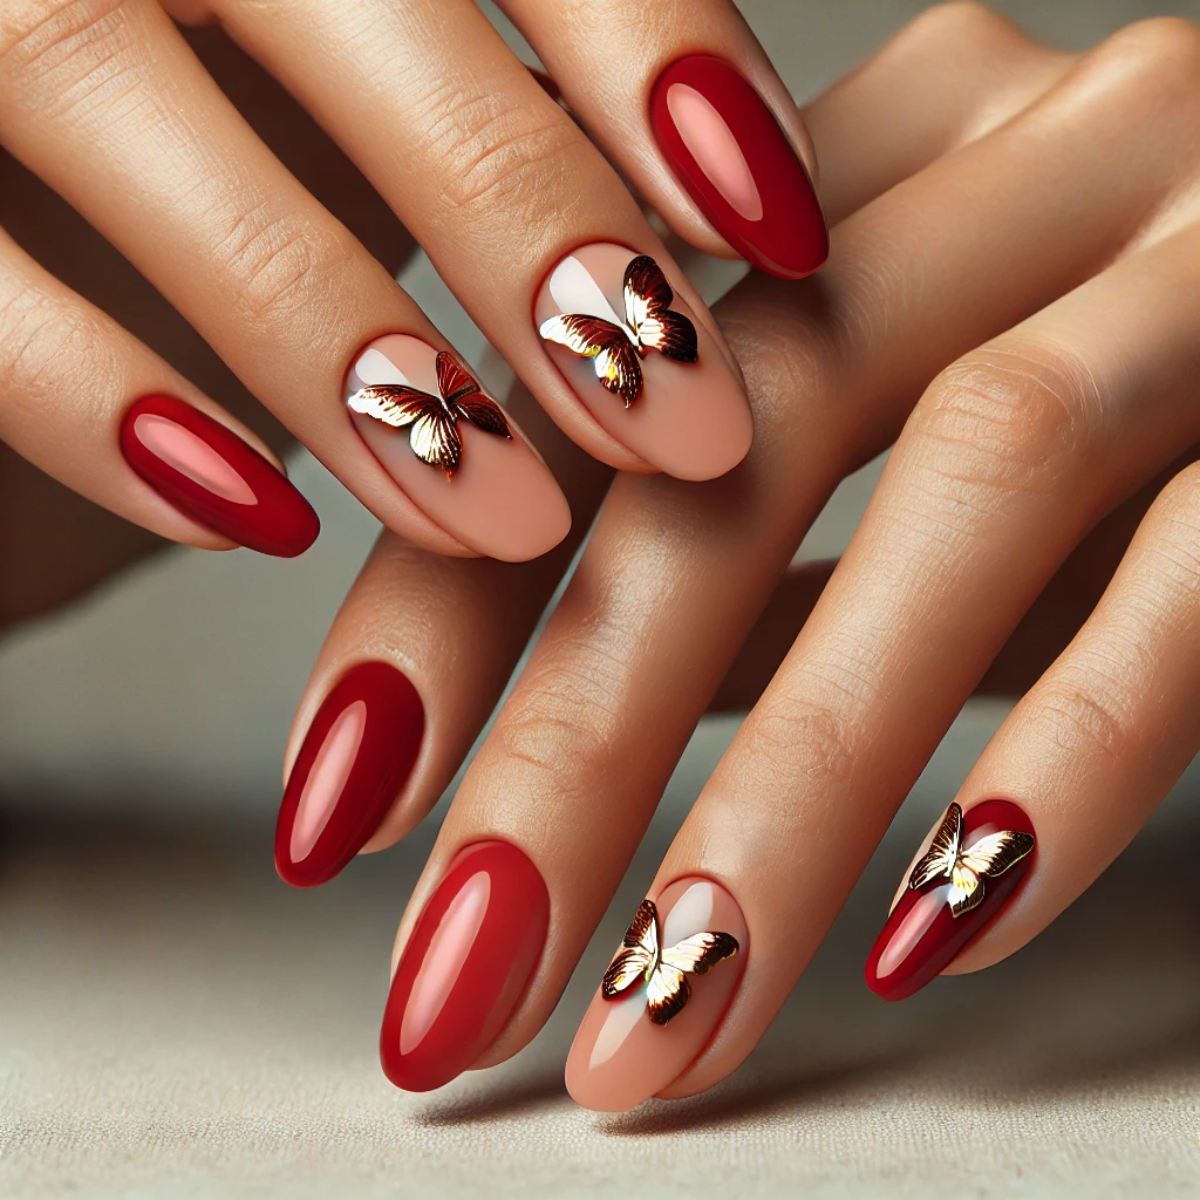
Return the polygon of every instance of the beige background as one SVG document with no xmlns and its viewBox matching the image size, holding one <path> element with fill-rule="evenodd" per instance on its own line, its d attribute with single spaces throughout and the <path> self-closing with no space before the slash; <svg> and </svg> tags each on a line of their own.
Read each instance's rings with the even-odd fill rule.
<svg viewBox="0 0 1200 1200">
<path fill-rule="evenodd" d="M 293 475 L 322 512 L 324 536 L 299 563 L 184 551 L 166 553 L 87 602 L 0 645 L 0 962 L 0 1189 L 12 1196 L 592 1196 L 1078 1196 L 1200 1194 L 1200 916 L 1188 889 L 1200 775 L 1195 769 L 1138 842 L 1096 887 L 1033 946 L 985 976 L 943 982 L 900 1007 L 877 1002 L 860 983 L 861 962 L 907 856 L 1003 713 L 997 704 L 971 706 L 946 739 L 812 968 L 750 1064 L 707 1097 L 602 1119 L 570 1105 L 559 1074 L 574 1022 L 644 882 L 733 728 L 719 720 L 702 727 L 671 784 L 650 836 L 549 1027 L 517 1060 L 424 1098 L 395 1093 L 378 1073 L 374 1045 L 393 928 L 431 839 L 431 826 L 317 893 L 293 894 L 275 880 L 269 860 L 281 748 L 292 708 L 329 619 L 376 532 L 373 523 L 310 458 L 296 458 Z M 895 0 L 745 0 L 742 6 L 799 97 L 810 96 L 924 6 Z M 1172 11 L 1200 18 L 1200 3 L 1013 2 L 995 5 L 1059 44 L 1081 46 L 1141 14 Z M 404 281 L 467 354 L 480 344 L 426 265 L 414 264 Z M 837 551 L 853 526 L 873 473 L 846 486 L 805 547 L 815 555 Z"/>
</svg>

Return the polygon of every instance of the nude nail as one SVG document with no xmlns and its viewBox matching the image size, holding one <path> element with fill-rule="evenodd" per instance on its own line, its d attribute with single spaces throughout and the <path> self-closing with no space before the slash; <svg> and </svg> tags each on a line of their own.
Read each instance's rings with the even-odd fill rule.
<svg viewBox="0 0 1200 1200">
<path fill-rule="evenodd" d="M 524 561 L 546 552 L 559 543 L 570 528 L 569 506 L 554 477 L 511 418 L 481 391 L 470 392 L 474 374 L 455 357 L 407 334 L 390 334 L 373 340 L 360 351 L 347 376 L 345 396 L 350 418 L 368 447 L 404 492 L 430 518 L 469 549 L 504 561 Z"/>
<path fill-rule="evenodd" d="M 737 953 L 713 963 L 702 973 L 685 975 L 691 993 L 684 1007 L 662 1025 L 652 1021 L 647 1004 L 647 987 L 640 983 L 609 1000 L 599 988 L 587 1010 L 569 1053 L 566 1068 L 566 1086 L 574 1101 L 589 1109 L 612 1112 L 628 1110 L 660 1092 L 680 1076 L 708 1044 L 741 979 L 749 943 L 748 930 L 739 906 L 724 888 L 708 879 L 693 877 L 677 881 L 664 889 L 657 902 L 661 946 L 671 947 L 696 934 L 723 932 L 737 942 Z"/>
<path fill-rule="evenodd" d="M 648 464 L 680 479 L 705 480 L 724 474 L 744 459 L 752 439 L 752 422 L 744 391 L 705 321 L 699 319 L 672 281 L 673 267 L 614 243 L 591 243 L 572 252 L 553 268 L 537 293 L 534 320 L 550 354 L 582 404 L 608 433 Z"/>
</svg>

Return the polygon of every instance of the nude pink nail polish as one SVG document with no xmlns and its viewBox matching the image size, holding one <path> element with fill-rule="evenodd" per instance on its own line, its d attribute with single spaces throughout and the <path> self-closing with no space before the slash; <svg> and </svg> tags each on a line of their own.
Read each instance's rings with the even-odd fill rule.
<svg viewBox="0 0 1200 1200">
<path fill-rule="evenodd" d="M 711 332 L 671 282 L 671 267 L 613 243 L 593 243 L 576 249 L 553 268 L 541 286 L 535 302 L 534 319 L 546 348 L 582 404 L 608 433 L 644 461 L 667 474 L 686 480 L 707 480 L 724 474 L 743 460 L 752 440 L 752 420 L 744 392 Z"/>
<path fill-rule="evenodd" d="M 574 1101 L 596 1111 L 625 1111 L 652 1097 L 676 1080 L 698 1056 L 714 1033 L 740 982 L 749 946 L 749 931 L 739 906 L 722 886 L 702 877 L 680 879 L 666 888 L 656 902 L 660 945 L 668 949 L 699 933 L 721 933 L 737 942 L 737 952 L 685 977 L 690 993 L 684 1006 L 664 1024 L 655 1023 L 648 1002 L 649 988 L 638 983 L 609 1000 L 599 988 L 587 1010 L 571 1048 L 566 1065 L 566 1086 Z"/>
<path fill-rule="evenodd" d="M 472 372 L 454 356 L 408 334 L 390 334 L 373 340 L 359 352 L 347 376 L 345 395 L 348 413 L 364 442 L 406 495 L 430 518 L 469 549 L 504 561 L 523 561 L 545 553 L 560 542 L 571 526 L 568 504 L 555 479 L 511 418 L 483 392 Z"/>
</svg>

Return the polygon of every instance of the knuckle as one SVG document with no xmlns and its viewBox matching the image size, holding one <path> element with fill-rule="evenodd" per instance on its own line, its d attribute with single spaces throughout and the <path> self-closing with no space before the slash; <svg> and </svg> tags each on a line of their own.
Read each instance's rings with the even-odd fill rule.
<svg viewBox="0 0 1200 1200">
<path fill-rule="evenodd" d="M 745 753 L 740 756 L 748 774 L 762 786 L 746 788 L 746 795 L 777 798 L 780 779 L 793 781 L 807 794 L 846 782 L 854 770 L 856 760 L 854 732 L 867 708 L 873 688 L 856 662 L 839 660 L 805 665 L 743 725 Z"/>
<path fill-rule="evenodd" d="M 816 783 L 844 778 L 849 765 L 849 753 L 843 724 L 834 713 L 820 705 L 795 699 L 787 699 L 772 705 L 771 710 L 753 724 L 747 749 L 758 770 L 773 777 L 791 777 Z"/>
<path fill-rule="evenodd" d="M 231 293 L 238 317 L 259 328 L 288 325 L 293 336 L 310 342 L 320 334 L 319 324 L 329 319 L 329 304 L 313 302 L 316 295 L 337 292 L 337 281 L 353 260 L 353 250 L 348 240 L 334 231 L 319 228 L 306 216 L 280 207 L 268 200 L 246 201 L 238 195 L 228 202 L 228 213 L 213 230 L 213 254 L 232 283 Z"/>
<path fill-rule="evenodd" d="M 488 211 L 498 204 L 522 206 L 531 204 L 540 195 L 568 194 L 568 182 L 589 168 L 582 155 L 583 144 L 572 125 L 554 108 L 547 115 L 540 106 L 525 107 L 494 95 L 463 95 L 439 90 L 428 97 L 426 114 L 427 142 L 440 164 L 440 202 L 465 220 L 475 211 Z"/>
<path fill-rule="evenodd" d="M 591 643 L 563 642 L 554 647 L 551 661 L 539 663 L 524 679 L 502 710 L 493 731 L 506 758 L 533 769 L 531 788 L 540 790 L 544 778 L 559 796 L 585 796 L 611 789 L 612 755 L 615 747 L 623 745 L 620 688 L 626 670 L 621 661 Z"/>
<path fill-rule="evenodd" d="M 1070 755 L 1090 754 L 1118 760 L 1128 748 L 1130 721 L 1120 702 L 1121 685 L 1111 676 L 1119 670 L 1117 663 L 1128 658 L 1123 650 L 1115 649 L 1111 654 L 1098 648 L 1096 652 L 1079 656 L 1073 667 L 1052 683 L 1048 683 L 1038 700 L 1032 728 L 1033 736 Z"/>
<path fill-rule="evenodd" d="M 1200 83 L 1200 26 L 1184 18 L 1170 17 L 1153 17 L 1126 26 L 1101 43 L 1091 55 L 1089 65 L 1103 73 L 1108 84 L 1122 95 L 1131 90 L 1143 99 L 1146 95 L 1194 97 Z"/>
<path fill-rule="evenodd" d="M 1200 462 L 1194 462 L 1174 477 L 1161 492 L 1151 510 L 1151 537 L 1148 542 L 1157 597 L 1161 606 L 1170 594 L 1182 594 L 1194 602 L 1200 590 Z"/>
<path fill-rule="evenodd" d="M 986 6 L 973 0 L 947 0 L 924 10 L 901 31 L 899 38 L 922 44 L 929 42 L 951 44 L 960 51 L 963 45 L 986 45 L 1011 36 L 1015 28 L 1009 21 Z"/>
<path fill-rule="evenodd" d="M 10 420 L 21 424 L 21 413 L 36 421 L 49 403 L 60 403 L 63 392 L 71 392 L 86 415 L 91 415 L 103 391 L 96 382 L 116 374 L 116 361 L 109 341 L 99 336 L 87 312 L 78 306 L 60 303 L 56 298 L 34 285 L 11 279 L 0 286 L 0 376 Z"/>
<path fill-rule="evenodd" d="M 1064 347 L 1011 338 L 972 352 L 949 366 L 934 381 L 914 411 L 905 432 L 918 447 L 919 461 L 945 479 L 981 494 L 1009 495 L 1014 492 L 1055 493 L 1067 486 L 1085 462 L 1090 442 L 1096 437 L 1103 412 L 1098 386 L 1088 364 Z"/>
<path fill-rule="evenodd" d="M 126 76 L 134 65 L 122 51 L 132 44 L 125 0 L 17 0 L 0 7 L 0 85 L 31 102 L 50 104 L 56 112 L 64 112 L 86 95 L 95 99 L 99 91 Z"/>
</svg>

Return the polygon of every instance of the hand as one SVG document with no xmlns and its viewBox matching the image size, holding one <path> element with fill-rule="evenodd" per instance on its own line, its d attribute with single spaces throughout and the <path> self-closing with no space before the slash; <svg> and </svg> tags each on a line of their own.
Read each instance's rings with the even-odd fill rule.
<svg viewBox="0 0 1200 1200">
<path fill-rule="evenodd" d="M 963 785 L 939 854 L 908 883 L 869 964 L 870 986 L 897 998 L 943 971 L 979 970 L 1020 948 L 1087 886 L 1128 841 L 1193 755 L 1200 737 L 1200 477 L 1191 462 L 1200 431 L 1193 386 L 1200 353 L 1200 120 L 1195 102 L 1200 30 L 1172 19 L 1134 25 L 1083 56 L 1048 50 L 977 5 L 935 8 L 804 112 L 823 163 L 822 204 L 836 226 L 828 268 L 806 285 L 750 277 L 717 310 L 753 396 L 756 445 L 739 469 L 700 490 L 664 477 L 618 477 L 570 583 L 457 793 L 401 926 L 382 1039 L 383 1067 L 398 1085 L 421 1090 L 514 1054 L 544 1023 L 613 891 L 693 727 L 739 653 L 756 626 L 807 528 L 842 477 L 897 441 L 861 528 L 649 885 L 665 946 L 705 932 L 729 935 L 676 953 L 675 977 L 647 951 L 589 1008 L 567 1064 L 567 1087 L 583 1105 L 608 1110 L 706 1089 L 743 1061 L 797 980 L 891 818 L 956 713 L 1015 632 L 1048 663 Z M 553 582 L 546 565 L 517 573 L 489 564 L 437 563 L 385 536 L 333 628 L 297 717 L 276 853 L 285 878 L 308 885 L 329 878 L 358 849 L 382 849 L 421 818 L 468 749 Z M 1059 657 L 1045 626 L 1020 624 L 1045 589 L 1049 606 L 1088 615 Z M 660 1018 L 647 1016 L 647 974 Z"/>
<path fill-rule="evenodd" d="M 360 239 L 271 152 L 159 6 L 147 0 L 18 0 L 0 18 L 0 141 L 127 257 L 217 352 L 234 374 L 392 530 L 436 553 L 521 560 L 542 554 L 565 536 L 571 514 L 543 460 Z M 467 0 L 373 0 L 364 4 L 180 0 L 170 8 L 188 21 L 214 20 L 285 85 L 340 146 L 422 244 L 464 304 L 559 424 L 590 453 L 616 467 L 702 479 L 724 473 L 745 455 L 752 429 L 739 375 L 712 320 L 613 168 Z M 165 361 L 6 237 L 0 240 L 0 340 L 6 397 L 0 434 L 19 453 L 86 497 L 168 538 L 217 549 L 240 543 L 280 556 L 298 554 L 316 537 L 317 520 L 264 443 Z M 727 0 L 659 5 L 652 37 L 644 33 L 631 0 L 571 8 L 510 1 L 507 11 L 555 70 L 576 113 L 670 223 L 708 251 L 742 255 L 793 278 L 819 266 L 827 240 L 809 176 L 812 155 L 803 126 L 766 57 Z M 46 216 L 9 207 L 4 214 L 17 239 Z M 734 130 L 719 115 L 725 108 L 745 124 Z M 621 298 L 627 265 L 640 260 Z"/>
</svg>

